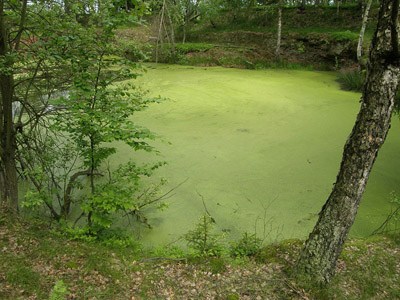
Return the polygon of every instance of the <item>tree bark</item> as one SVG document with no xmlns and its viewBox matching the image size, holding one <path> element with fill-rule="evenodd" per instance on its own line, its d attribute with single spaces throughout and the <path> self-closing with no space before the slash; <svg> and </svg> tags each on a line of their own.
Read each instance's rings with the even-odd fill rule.
<svg viewBox="0 0 400 300">
<path fill-rule="evenodd" d="M 175 56 L 176 49 L 175 48 L 175 33 L 174 26 L 169 10 L 167 6 L 166 8 L 166 14 L 167 14 L 170 25 L 171 39 L 171 51 L 174 56 Z"/>
<path fill-rule="evenodd" d="M 337 2 L 337 6 L 336 17 L 338 18 L 339 17 L 340 7 L 340 2 L 342 1 L 338 0 L 337 0 L 336 4 Z"/>
<path fill-rule="evenodd" d="M 279 0 L 278 7 L 278 23 L 277 42 L 276 50 L 275 54 L 276 60 L 279 64 L 280 60 L 280 52 L 281 40 L 282 22 L 282 0 Z"/>
<path fill-rule="evenodd" d="M 368 0 L 368 1 L 367 5 L 363 14 L 362 26 L 361 27 L 360 34 L 358 42 L 357 51 L 357 60 L 359 64 L 360 69 L 361 69 L 361 65 L 362 49 L 363 41 L 366 28 L 368 20 L 368 16 L 369 12 L 372 2 L 372 0 Z"/>
<path fill-rule="evenodd" d="M 157 37 L 156 48 L 156 63 L 158 63 L 158 52 L 159 44 L 161 39 L 162 29 L 162 25 L 164 21 L 165 4 L 165 0 L 163 2 L 162 10 L 161 8 L 160 21 L 159 28 Z"/>
<path fill-rule="evenodd" d="M 312 280 L 319 283 L 328 283 L 335 272 L 336 263 L 355 218 L 371 170 L 377 156 L 378 152 L 385 140 L 388 132 L 400 75 L 400 69 L 398 45 L 398 14 L 399 0 L 382 0 L 377 27 L 374 36 L 369 57 L 369 62 L 367 68 L 367 77 L 363 88 L 362 105 L 353 129 L 345 145 L 339 173 L 333 189 L 327 201 L 320 212 L 318 221 L 304 246 L 294 267 L 294 274 L 298 279 Z"/>
<path fill-rule="evenodd" d="M 1 192 L 5 199 L 2 199 L 6 204 L 7 209 L 13 214 L 18 213 L 18 195 L 17 172 L 15 157 L 16 148 L 17 146 L 12 114 L 12 106 L 14 91 L 14 81 L 13 74 L 4 73 L 0 73 L 0 93 L 1 97 L 0 108 L 0 158 L 4 176 L 2 186 L 5 190 Z M 5 23 L 4 6 L 4 1 L 0 0 L 0 56 L 7 57 L 7 54 L 13 50 L 9 48 L 8 41 L 8 35 Z M 22 10 L 21 17 L 21 27 L 23 27 L 25 12 Z M 12 63 L 11 61 L 5 64 L 8 67 L 12 67 Z M 19 43 L 20 35 L 18 35 L 16 41 L 17 46 Z M 24 9 L 26 9 L 26 5 L 24 5 Z"/>
</svg>

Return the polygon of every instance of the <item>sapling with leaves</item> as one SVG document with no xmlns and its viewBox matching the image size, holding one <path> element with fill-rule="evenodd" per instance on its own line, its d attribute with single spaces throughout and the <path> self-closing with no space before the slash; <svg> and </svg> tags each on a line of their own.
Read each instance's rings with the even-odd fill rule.
<svg viewBox="0 0 400 300">
<path fill-rule="evenodd" d="M 100 31 L 93 31 L 85 37 L 81 37 L 79 49 L 82 51 L 78 57 L 72 57 L 70 63 L 74 76 L 74 80 L 68 96 L 53 101 L 53 105 L 61 105 L 67 108 L 58 112 L 52 120 L 54 129 L 65 133 L 77 149 L 81 165 L 81 172 L 86 172 L 89 178 L 90 191 L 81 205 L 83 211 L 81 216 L 86 215 L 88 227 L 92 227 L 94 221 L 103 226 L 109 226 L 111 221 L 106 216 L 119 210 L 134 209 L 132 202 L 132 192 L 127 186 L 125 192 L 119 184 L 120 196 L 115 195 L 111 196 L 113 188 L 115 193 L 117 182 L 110 180 L 108 184 L 96 184 L 96 177 L 104 176 L 101 167 L 116 152 L 116 148 L 111 142 L 121 141 L 128 145 L 134 150 L 144 150 L 150 152 L 154 149 L 145 141 L 156 138 L 154 134 L 147 129 L 136 124 L 132 120 L 132 115 L 136 112 L 145 109 L 150 103 L 159 102 L 160 98 L 145 98 L 143 94 L 130 83 L 124 82 L 137 77 L 136 71 L 139 66 L 125 59 L 111 56 L 115 52 L 112 29 L 104 28 Z M 132 168 L 133 164 L 129 163 L 125 167 L 121 166 L 116 175 L 122 180 L 127 177 L 146 175 L 162 164 L 157 164 L 146 169 Z M 130 194 L 130 202 L 126 200 L 127 194 L 128 189 Z M 123 170 L 127 171 L 122 176 Z M 135 180 L 136 186 L 139 180 Z"/>
<path fill-rule="evenodd" d="M 158 102 L 160 98 L 145 98 L 144 94 L 129 82 L 136 77 L 139 66 L 127 60 L 112 55 L 119 52 L 115 47 L 114 30 L 122 19 L 120 14 L 115 15 L 112 2 L 104 0 L 97 10 L 92 11 L 86 24 L 79 23 L 72 15 L 79 14 L 80 8 L 74 5 L 70 6 L 71 14 L 63 17 L 60 22 L 49 27 L 48 19 L 63 13 L 63 7 L 59 3 L 47 2 L 41 6 L 38 2 L 19 10 L 28 11 L 28 17 L 37 16 L 38 22 L 46 31 L 37 36 L 24 35 L 29 41 L 24 40 L 24 46 L 17 56 L 21 58 L 16 65 L 1 64 L 1 74 L 14 72 L 17 79 L 14 90 L 14 97 L 20 99 L 22 106 L 21 114 L 15 117 L 17 124 L 21 122 L 21 135 L 14 126 L 12 133 L 15 160 L 22 170 L 20 174 L 31 181 L 32 185 L 22 205 L 30 209 L 45 207 L 56 220 L 68 220 L 71 212 L 85 216 L 89 226 L 106 227 L 110 225 L 111 215 L 117 212 L 130 216 L 134 215 L 141 221 L 148 223 L 142 211 L 145 206 L 156 204 L 162 208 L 161 200 L 165 199 L 160 190 L 165 181 L 145 187 L 139 184 L 140 179 L 148 176 L 163 163 L 145 166 L 138 166 L 131 162 L 111 172 L 104 172 L 105 163 L 117 151 L 112 142 L 120 141 L 125 143 L 135 150 L 154 151 L 147 141 L 156 137 L 147 129 L 137 125 L 132 120 L 133 113 L 143 110 L 151 103 Z M 30 13 L 38 7 L 44 11 L 37 15 Z M 11 8 L 3 6 L 1 11 L 11 12 Z M 53 5 L 50 11 L 46 5 Z M 2 165 L 1 176 L 5 170 Z M 76 194 L 77 189 L 83 190 Z"/>
</svg>

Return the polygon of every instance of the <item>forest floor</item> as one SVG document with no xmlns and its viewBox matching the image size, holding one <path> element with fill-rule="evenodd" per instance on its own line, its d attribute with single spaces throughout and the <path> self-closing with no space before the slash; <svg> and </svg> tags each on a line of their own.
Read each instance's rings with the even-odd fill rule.
<svg viewBox="0 0 400 300">
<path fill-rule="evenodd" d="M 72 241 L 58 235 L 46 226 L 19 221 L 0 218 L 0 299 L 139 299 L 219 299 L 223 300 L 256 299 L 400 299 L 400 235 L 378 236 L 367 239 L 353 239 L 348 241 L 337 265 L 337 275 L 329 286 L 323 288 L 296 284 L 288 274 L 302 244 L 300 240 L 285 241 L 263 247 L 256 256 L 249 258 L 195 258 L 183 255 L 179 256 L 166 253 L 162 257 L 148 256 L 137 248 L 111 248 L 95 242 Z"/>
</svg>

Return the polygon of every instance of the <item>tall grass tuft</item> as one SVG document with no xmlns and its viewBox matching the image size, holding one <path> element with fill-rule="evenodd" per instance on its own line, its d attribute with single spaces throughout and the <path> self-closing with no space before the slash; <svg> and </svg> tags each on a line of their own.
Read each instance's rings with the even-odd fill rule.
<svg viewBox="0 0 400 300">
<path fill-rule="evenodd" d="M 361 92 L 364 83 L 365 77 L 364 72 L 359 72 L 358 70 L 354 70 L 352 71 L 343 71 L 339 73 L 338 81 L 340 84 L 342 89 L 347 90 Z"/>
</svg>

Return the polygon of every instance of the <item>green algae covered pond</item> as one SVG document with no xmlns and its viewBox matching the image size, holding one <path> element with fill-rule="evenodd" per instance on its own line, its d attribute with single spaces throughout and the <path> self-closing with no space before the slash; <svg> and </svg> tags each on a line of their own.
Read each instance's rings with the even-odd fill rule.
<svg viewBox="0 0 400 300">
<path fill-rule="evenodd" d="M 335 73 L 285 70 L 244 70 L 215 67 L 194 67 L 152 64 L 138 82 L 153 95 L 160 95 L 170 99 L 134 116 L 136 122 L 147 127 L 162 137 L 152 144 L 160 151 L 160 155 L 135 152 L 131 156 L 139 161 L 167 161 L 168 165 L 160 169 L 155 175 L 168 178 L 166 190 L 184 182 L 167 201 L 170 207 L 163 212 L 148 210 L 149 220 L 154 229 L 141 231 L 145 244 L 161 246 L 176 240 L 189 230 L 204 212 L 203 197 L 208 210 L 216 221 L 216 230 L 220 232 L 230 232 L 230 238 L 237 238 L 244 230 L 252 233 L 256 230 L 260 237 L 266 236 L 266 241 L 294 238 L 305 238 L 316 222 L 317 214 L 328 197 L 337 174 L 344 144 L 354 123 L 359 107 L 360 93 L 340 91 Z M 351 232 L 352 236 L 366 236 L 378 227 L 390 210 L 390 192 L 399 190 L 400 174 L 400 131 L 398 117 L 394 115 L 390 133 L 373 169 L 356 221 Z M 127 158 L 129 149 L 122 146 L 123 159 Z"/>
</svg>

